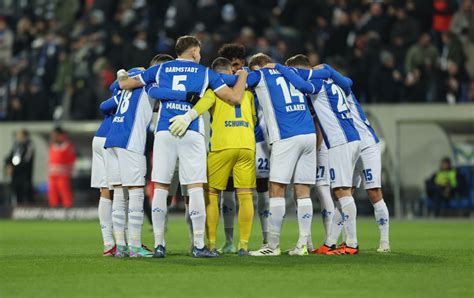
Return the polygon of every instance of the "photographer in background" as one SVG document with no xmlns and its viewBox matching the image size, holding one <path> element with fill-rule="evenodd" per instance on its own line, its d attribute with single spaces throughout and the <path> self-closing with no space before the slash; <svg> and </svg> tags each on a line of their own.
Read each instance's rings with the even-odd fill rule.
<svg viewBox="0 0 474 298">
<path fill-rule="evenodd" d="M 7 176 L 10 177 L 11 201 L 13 205 L 23 205 L 27 204 L 31 205 L 34 204 L 34 196 L 32 180 L 34 156 L 34 148 L 30 140 L 28 130 L 23 129 L 16 132 L 15 137 L 15 141 L 10 152 L 5 159 L 5 165 Z"/>
</svg>

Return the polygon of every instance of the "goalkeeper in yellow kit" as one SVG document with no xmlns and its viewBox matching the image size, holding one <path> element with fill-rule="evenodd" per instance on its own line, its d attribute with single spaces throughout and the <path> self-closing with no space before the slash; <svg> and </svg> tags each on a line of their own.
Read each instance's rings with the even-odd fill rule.
<svg viewBox="0 0 474 298">
<path fill-rule="evenodd" d="M 200 115 L 209 109 L 211 116 L 211 126 L 210 149 L 208 156 L 208 195 L 206 199 L 206 230 L 208 241 L 208 248 L 213 251 L 216 247 L 216 234 L 219 217 L 218 197 L 220 192 L 226 189 L 228 178 L 232 172 L 239 203 L 239 211 L 238 218 L 240 234 L 238 255 L 244 256 L 248 254 L 248 246 L 254 213 L 253 202 L 253 190 L 256 186 L 255 149 L 256 145 L 254 131 L 256 120 L 256 113 L 253 94 L 247 89 L 239 105 L 232 105 L 218 98 L 212 90 L 208 89 L 195 106 L 185 114 L 171 118 L 170 133 L 180 136 L 184 134 L 189 124 Z M 221 57 L 214 60 L 211 68 L 218 73 L 232 74 L 232 64 L 228 59 Z"/>
</svg>

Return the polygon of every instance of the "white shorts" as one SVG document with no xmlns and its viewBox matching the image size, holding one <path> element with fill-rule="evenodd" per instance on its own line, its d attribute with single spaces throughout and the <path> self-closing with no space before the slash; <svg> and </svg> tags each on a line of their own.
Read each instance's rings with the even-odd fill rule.
<svg viewBox="0 0 474 298">
<path fill-rule="evenodd" d="M 353 181 L 353 186 L 358 187 L 362 184 L 365 190 L 366 189 L 381 188 L 381 155 L 380 151 L 379 144 L 374 144 L 370 146 L 365 148 L 360 152 L 360 156 L 356 164 Z"/>
<path fill-rule="evenodd" d="M 360 151 L 360 141 L 354 141 L 352 142 L 333 147 L 328 150 L 329 162 L 329 168 L 330 166 L 329 175 L 331 184 L 331 188 L 346 187 L 352 187 L 353 179 L 353 175 L 356 163 L 359 157 Z"/>
<path fill-rule="evenodd" d="M 261 141 L 263 142 L 256 143 L 256 177 L 257 179 L 262 178 L 269 178 L 270 166 L 269 149 L 268 145 L 265 141 Z"/>
<path fill-rule="evenodd" d="M 177 161 L 179 158 L 179 180 L 183 186 L 196 183 L 207 183 L 207 179 L 206 168 L 207 158 L 204 138 L 201 134 L 194 131 L 187 131 L 183 137 L 178 137 L 174 136 L 168 131 L 160 131 L 155 134 L 153 153 L 152 181 L 165 184 L 171 184 Z"/>
<path fill-rule="evenodd" d="M 108 188 L 109 186 L 107 181 L 106 168 L 106 160 L 107 155 L 104 146 L 106 139 L 105 137 L 98 137 L 94 136 L 92 143 L 92 156 L 91 179 L 91 188 Z"/>
<path fill-rule="evenodd" d="M 306 184 L 311 185 L 315 184 L 316 158 L 316 134 L 307 134 L 305 135 L 300 135 L 285 139 L 276 141 L 273 143 L 270 158 L 270 164 L 272 165 L 270 169 L 270 181 L 283 184 L 290 184 L 293 177 L 293 182 L 299 184 Z"/>
<path fill-rule="evenodd" d="M 325 144 L 323 143 L 320 148 L 317 152 L 317 160 L 316 181 L 316 185 L 319 186 L 326 185 L 330 185 L 329 172 L 329 163 L 328 150 Z"/>
<path fill-rule="evenodd" d="M 114 147 L 106 149 L 107 155 L 107 177 L 109 185 L 121 185 L 126 187 L 133 186 L 145 186 L 146 164 L 146 159 L 145 155 L 134 152 L 122 148 Z"/>
</svg>

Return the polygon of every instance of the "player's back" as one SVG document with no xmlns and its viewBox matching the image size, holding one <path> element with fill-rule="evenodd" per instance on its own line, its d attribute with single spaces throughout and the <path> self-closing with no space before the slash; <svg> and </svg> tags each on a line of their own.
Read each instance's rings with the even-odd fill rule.
<svg viewBox="0 0 474 298">
<path fill-rule="evenodd" d="M 157 76 L 157 82 L 159 87 L 171 89 L 176 91 L 195 92 L 200 93 L 202 97 L 209 83 L 209 68 L 189 60 L 179 59 L 166 62 L 159 65 Z"/>
<path fill-rule="evenodd" d="M 158 87 L 161 87 L 171 89 L 175 91 L 192 92 L 199 93 L 201 97 L 203 96 L 210 83 L 210 72 L 209 68 L 189 60 L 179 59 L 175 60 L 166 62 L 158 66 L 157 65 L 156 80 Z M 159 118 L 156 131 L 168 130 L 169 124 L 169 120 L 175 116 L 183 114 L 194 106 L 190 103 L 177 100 L 176 101 L 170 100 L 172 101 L 167 101 L 160 105 Z M 201 116 L 197 121 L 193 121 L 189 127 L 189 130 L 196 131 L 203 133 L 204 131 L 204 127 Z"/>
<path fill-rule="evenodd" d="M 366 115 L 358 101 L 352 91 L 351 94 L 346 98 L 348 106 L 350 110 L 353 117 L 354 124 L 361 137 L 361 148 L 364 148 L 370 146 L 379 142 L 379 140 Z"/>
<path fill-rule="evenodd" d="M 111 126 L 107 136 L 105 147 L 117 147 L 126 149 L 138 153 L 144 153 L 146 138 L 146 132 L 152 117 L 152 106 L 144 87 L 131 90 L 118 90 L 116 96 L 118 99 L 118 105 L 116 113 L 112 120 Z"/>
<path fill-rule="evenodd" d="M 323 81 L 322 82 L 322 86 L 318 94 L 310 96 L 323 134 L 324 140 L 328 148 L 334 147 L 343 144 L 361 139 L 354 125 L 351 113 L 347 105 L 346 96 L 343 90 L 330 79 Z"/>
<path fill-rule="evenodd" d="M 292 137 L 297 135 L 301 135 L 315 133 L 314 124 L 304 95 L 285 79 L 278 70 L 273 69 L 264 68 L 258 71 L 262 74 L 260 80 L 255 89 L 260 104 L 263 110 L 268 131 L 270 144 L 278 140 Z"/>
</svg>

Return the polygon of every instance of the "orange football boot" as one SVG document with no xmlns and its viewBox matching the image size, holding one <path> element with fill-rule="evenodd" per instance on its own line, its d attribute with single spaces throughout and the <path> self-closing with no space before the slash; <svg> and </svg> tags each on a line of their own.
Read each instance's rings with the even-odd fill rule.
<svg viewBox="0 0 474 298">
<path fill-rule="evenodd" d="M 336 249 L 336 245 L 328 246 L 324 244 L 318 248 L 310 252 L 313 254 L 326 254 L 330 251 L 332 251 Z"/>
<path fill-rule="evenodd" d="M 347 246 L 343 247 L 345 248 L 340 248 L 335 250 L 329 251 L 325 254 L 328 255 L 354 255 L 359 253 L 359 247 L 354 248 Z"/>
</svg>

